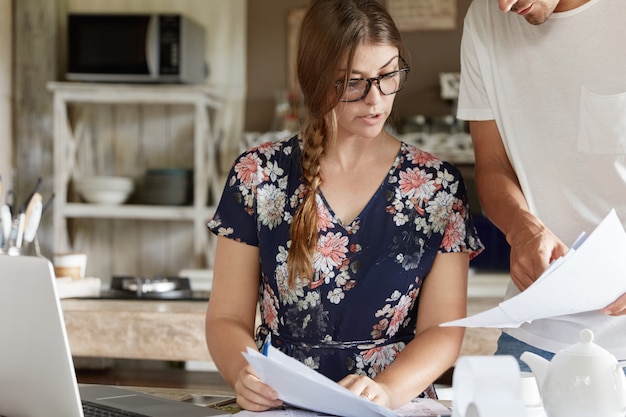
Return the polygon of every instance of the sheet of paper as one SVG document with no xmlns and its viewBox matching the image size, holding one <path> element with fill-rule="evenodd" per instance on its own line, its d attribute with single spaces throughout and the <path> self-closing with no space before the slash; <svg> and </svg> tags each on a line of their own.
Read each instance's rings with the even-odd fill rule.
<svg viewBox="0 0 626 417">
<path fill-rule="evenodd" d="M 243 354 L 260 378 L 279 393 L 279 398 L 286 403 L 301 408 L 321 412 L 328 414 L 349 417 L 398 417 L 399 414 L 355 394 L 314 370 L 274 348 L 270 345 L 266 356 L 252 349 Z"/>
<path fill-rule="evenodd" d="M 328 414 L 321 414 L 317 412 L 312 411 L 293 408 L 282 408 L 280 409 L 274 409 L 261 412 L 256 412 L 244 410 L 237 412 L 237 417 L 328 417 Z"/>
<path fill-rule="evenodd" d="M 564 257 L 557 260 L 526 290 L 491 309 L 466 318 L 441 324 L 441 326 L 486 327 L 502 328 L 507 327 L 518 327 L 524 323 L 539 319 L 598 310 L 607 306 L 626 291 L 626 233 L 613 209 L 590 235 L 582 234 Z"/>
<path fill-rule="evenodd" d="M 402 417 L 424 417 L 445 416 L 451 413 L 449 409 L 435 400 L 426 398 L 417 398 L 403 406 L 394 410 Z M 268 410 L 263 412 L 255 412 L 244 410 L 237 413 L 237 417 L 329 417 L 329 414 L 286 406 L 285 408 Z"/>
<path fill-rule="evenodd" d="M 451 410 L 446 407 L 435 400 L 427 398 L 417 398 L 398 408 L 393 410 L 404 417 L 422 417 L 445 416 L 450 415 Z"/>
<path fill-rule="evenodd" d="M 288 356 L 269 345 L 265 356 L 254 349 L 249 349 L 243 355 L 263 381 L 279 392 L 279 398 L 287 404 L 303 409 L 312 411 L 308 412 L 303 410 L 285 410 L 299 412 L 298 417 L 313 417 L 322 413 L 333 416 L 352 417 L 420 417 L 435 416 L 439 414 L 446 414 L 450 411 L 446 407 L 431 399 L 416 399 L 402 407 L 392 411 L 355 394 L 300 362 Z M 272 414 L 273 417 L 279 417 L 285 414 Z"/>
</svg>

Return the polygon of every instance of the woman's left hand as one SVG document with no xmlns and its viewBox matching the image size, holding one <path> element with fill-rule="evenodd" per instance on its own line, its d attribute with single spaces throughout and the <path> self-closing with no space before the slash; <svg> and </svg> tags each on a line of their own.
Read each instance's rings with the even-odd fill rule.
<svg viewBox="0 0 626 417">
<path fill-rule="evenodd" d="M 368 377 L 352 374 L 350 374 L 338 382 L 340 386 L 343 386 L 352 392 L 370 401 L 383 406 L 389 407 L 391 403 L 391 399 L 389 394 L 383 385 L 377 383 L 372 379 Z"/>
</svg>

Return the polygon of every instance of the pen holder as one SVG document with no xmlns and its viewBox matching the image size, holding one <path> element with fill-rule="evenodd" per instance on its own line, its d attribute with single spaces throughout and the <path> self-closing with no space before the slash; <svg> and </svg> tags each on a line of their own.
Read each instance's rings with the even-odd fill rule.
<svg viewBox="0 0 626 417">
<path fill-rule="evenodd" d="M 22 255 L 22 252 L 21 248 L 18 248 L 14 246 L 10 246 L 8 247 L 4 247 L 0 248 L 0 254 L 1 254 L 12 256 L 18 256 Z"/>
<path fill-rule="evenodd" d="M 41 256 L 41 252 L 39 240 L 36 234 L 32 240 L 33 241 L 26 241 L 19 247 L 13 242 L 8 241 L 4 241 L 3 237 L 0 235 L 0 254 L 12 256 Z"/>
</svg>

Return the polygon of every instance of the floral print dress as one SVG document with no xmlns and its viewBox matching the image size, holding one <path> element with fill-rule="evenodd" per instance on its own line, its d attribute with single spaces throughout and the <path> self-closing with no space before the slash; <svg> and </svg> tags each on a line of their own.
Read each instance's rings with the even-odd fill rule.
<svg viewBox="0 0 626 417">
<path fill-rule="evenodd" d="M 301 140 L 296 136 L 286 140 L 265 143 L 244 153 L 235 161 L 216 212 L 207 225 L 212 232 L 259 248 L 261 268 L 259 295 L 262 323 L 257 334 L 259 349 L 270 333 L 272 345 L 336 381 L 351 373 L 374 377 L 393 361 L 415 334 L 420 289 L 432 266 L 435 256 L 442 252 L 469 252 L 472 257 L 483 249 L 471 222 L 468 201 L 461 175 L 455 167 L 413 146 L 403 143 L 387 177 L 363 210 L 352 223 L 344 225 L 334 214 L 320 191 L 317 196 L 319 238 L 314 260 L 315 280 L 308 285 L 297 284 L 293 289 L 287 285 L 287 255 L 290 243 L 289 226 L 303 194 L 301 175 Z"/>
</svg>

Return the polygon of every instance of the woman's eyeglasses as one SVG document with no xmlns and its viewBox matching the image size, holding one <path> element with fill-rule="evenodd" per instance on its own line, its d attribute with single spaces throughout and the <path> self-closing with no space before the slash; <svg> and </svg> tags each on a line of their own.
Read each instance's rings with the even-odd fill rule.
<svg viewBox="0 0 626 417">
<path fill-rule="evenodd" d="M 404 68 L 384 74 L 377 77 L 367 78 L 353 78 L 348 80 L 345 90 L 340 100 L 342 102 L 354 102 L 359 101 L 365 98 L 369 92 L 374 82 L 382 95 L 391 95 L 397 93 L 405 86 L 410 68 L 400 56 L 400 62 L 404 64 Z M 345 81 L 341 80 L 335 83 L 335 87 L 339 89 Z"/>
</svg>

